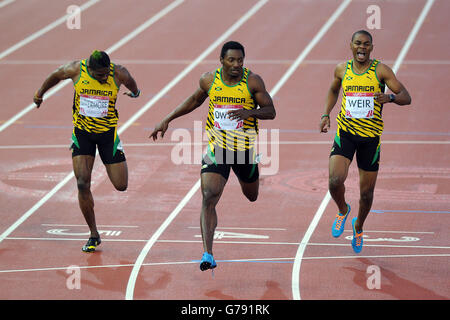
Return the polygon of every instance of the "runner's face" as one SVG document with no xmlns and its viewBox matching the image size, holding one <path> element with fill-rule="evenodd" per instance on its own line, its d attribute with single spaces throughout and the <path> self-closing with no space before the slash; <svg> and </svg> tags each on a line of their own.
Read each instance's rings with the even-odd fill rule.
<svg viewBox="0 0 450 320">
<path fill-rule="evenodd" d="M 234 78 L 237 77 L 241 77 L 243 68 L 244 56 L 242 51 L 238 49 L 229 49 L 226 53 L 224 57 L 220 59 L 221 62 L 223 66 L 223 72 L 229 76 Z"/>
<path fill-rule="evenodd" d="M 367 35 L 360 33 L 361 34 L 356 34 L 350 46 L 353 54 L 354 60 L 362 64 L 366 62 L 370 59 L 370 54 L 373 49 L 373 47 L 372 43 L 370 39 Z"/>
<path fill-rule="evenodd" d="M 90 73 L 94 79 L 95 79 L 101 83 L 102 84 L 108 83 L 107 82 L 107 81 L 109 74 L 110 71 L 109 68 L 105 68 L 93 69 L 89 68 Z"/>
</svg>

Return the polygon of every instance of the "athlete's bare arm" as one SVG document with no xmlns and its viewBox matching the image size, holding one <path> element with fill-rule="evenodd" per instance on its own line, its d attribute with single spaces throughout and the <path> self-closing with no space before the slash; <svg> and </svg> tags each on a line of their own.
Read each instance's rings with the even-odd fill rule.
<svg viewBox="0 0 450 320">
<path fill-rule="evenodd" d="M 258 74 L 250 73 L 248 77 L 248 86 L 251 93 L 256 103 L 259 108 L 248 110 L 244 109 L 234 110 L 228 112 L 229 118 L 233 120 L 233 119 L 244 120 L 250 117 L 253 117 L 259 119 L 275 119 L 276 113 L 272 98 L 265 88 L 265 85 L 262 79 Z"/>
<path fill-rule="evenodd" d="M 191 112 L 197 108 L 205 101 L 208 96 L 208 92 L 213 82 L 214 78 L 214 72 L 208 72 L 203 74 L 199 81 L 199 86 L 193 94 L 188 97 L 185 101 L 178 106 L 161 121 L 156 125 L 154 130 L 148 138 L 153 138 L 154 142 L 156 140 L 159 132 L 161 132 L 161 137 L 162 139 L 168 128 L 170 122 L 175 119 Z"/>
<path fill-rule="evenodd" d="M 393 102 L 399 105 L 409 105 L 411 102 L 411 98 L 408 91 L 403 85 L 396 77 L 394 73 L 390 67 L 382 63 L 377 66 L 377 71 L 376 69 L 378 79 L 386 84 L 389 89 L 395 94 L 395 98 Z M 385 94 L 380 92 L 381 93 L 375 93 L 374 97 L 378 102 L 382 104 L 391 102 L 390 99 L 389 94 Z"/>
<path fill-rule="evenodd" d="M 346 61 L 337 65 L 334 72 L 334 77 L 332 81 L 326 97 L 325 109 L 319 125 L 320 132 L 327 132 L 330 127 L 330 118 L 329 116 L 337 101 L 339 96 L 339 92 L 341 87 L 342 79 L 345 73 Z"/>
<path fill-rule="evenodd" d="M 35 93 L 33 99 L 33 100 L 36 105 L 38 109 L 43 101 L 44 93 L 57 84 L 62 80 L 71 79 L 75 82 L 77 81 L 80 73 L 80 62 L 78 59 L 77 61 L 73 61 L 63 65 L 58 68 L 49 75 L 45 80 L 41 86 Z"/>
<path fill-rule="evenodd" d="M 126 68 L 120 65 L 116 65 L 115 68 L 115 78 L 116 84 L 120 87 L 122 83 L 126 88 L 130 90 L 131 91 L 125 92 L 124 91 L 124 95 L 127 95 L 131 97 L 136 97 L 138 96 L 140 92 L 134 79 Z"/>
</svg>

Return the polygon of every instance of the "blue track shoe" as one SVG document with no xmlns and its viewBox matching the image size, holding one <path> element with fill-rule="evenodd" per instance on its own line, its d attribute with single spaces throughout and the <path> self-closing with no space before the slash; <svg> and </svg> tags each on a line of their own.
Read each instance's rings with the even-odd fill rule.
<svg viewBox="0 0 450 320">
<path fill-rule="evenodd" d="M 203 271 L 210 269 L 214 269 L 217 265 L 212 255 L 206 252 L 205 251 L 200 262 L 200 270 Z"/>
<path fill-rule="evenodd" d="M 352 226 L 353 234 L 352 243 L 352 247 L 355 253 L 360 253 L 362 249 L 363 245 L 363 232 L 357 233 L 355 229 L 355 223 L 357 219 L 356 217 L 352 219 Z"/>
<path fill-rule="evenodd" d="M 344 226 L 347 218 L 348 217 L 351 210 L 351 208 L 349 204 L 347 204 L 347 211 L 345 215 L 344 215 L 340 213 L 336 214 L 336 217 L 333 223 L 332 228 L 332 233 L 333 237 L 338 237 L 342 234 L 344 230 Z"/>
</svg>

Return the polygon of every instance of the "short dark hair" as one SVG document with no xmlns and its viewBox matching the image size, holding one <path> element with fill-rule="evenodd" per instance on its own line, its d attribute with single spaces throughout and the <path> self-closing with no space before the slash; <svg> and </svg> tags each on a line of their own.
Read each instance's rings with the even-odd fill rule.
<svg viewBox="0 0 450 320">
<path fill-rule="evenodd" d="M 373 42 L 372 40 L 372 36 L 368 31 L 364 30 L 358 30 L 360 31 L 356 31 L 352 36 L 351 42 L 352 40 L 352 43 L 356 35 L 361 34 L 363 34 L 369 37 L 370 39 L 371 44 Z"/>
<path fill-rule="evenodd" d="M 221 50 L 220 58 L 224 58 L 227 51 L 231 49 L 240 50 L 242 51 L 244 58 L 245 56 L 245 51 L 243 45 L 238 42 L 234 41 L 229 41 L 224 44 Z"/>
<path fill-rule="evenodd" d="M 89 59 L 89 67 L 94 70 L 102 68 L 109 68 L 110 66 L 110 59 L 107 53 L 103 51 L 94 50 L 91 55 Z"/>
</svg>

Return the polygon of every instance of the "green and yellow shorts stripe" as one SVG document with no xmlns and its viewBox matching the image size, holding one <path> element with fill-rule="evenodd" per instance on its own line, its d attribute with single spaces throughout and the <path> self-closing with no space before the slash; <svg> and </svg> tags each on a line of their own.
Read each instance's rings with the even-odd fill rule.
<svg viewBox="0 0 450 320">
<path fill-rule="evenodd" d="M 339 130 L 336 134 L 330 155 L 330 157 L 334 155 L 340 155 L 345 157 L 352 161 L 355 154 L 356 153 L 357 164 L 360 169 L 367 171 L 378 171 L 380 158 L 380 147 L 381 145 L 380 136 L 372 137 L 362 137 L 354 135 L 343 130 Z"/>
<path fill-rule="evenodd" d="M 72 133 L 72 141 L 70 149 L 72 150 L 72 157 L 83 155 L 89 155 L 95 157 L 96 153 L 97 148 L 103 164 L 110 164 L 122 162 L 126 160 L 122 145 L 117 132 L 116 128 L 113 128 L 108 131 L 101 133 L 91 133 L 80 129 L 75 126 Z"/>
</svg>

